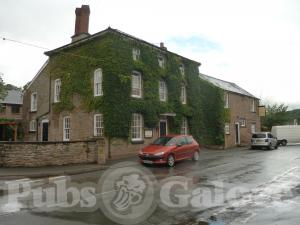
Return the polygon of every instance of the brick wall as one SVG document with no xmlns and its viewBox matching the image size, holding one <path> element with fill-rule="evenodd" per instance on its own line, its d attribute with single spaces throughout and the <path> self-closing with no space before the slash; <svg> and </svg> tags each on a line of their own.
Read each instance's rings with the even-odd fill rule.
<svg viewBox="0 0 300 225">
<path fill-rule="evenodd" d="M 241 119 L 245 119 L 247 124 L 243 127 L 240 127 L 240 137 L 241 145 L 250 145 L 252 133 L 251 132 L 251 124 L 255 124 L 256 128 L 256 131 L 260 131 L 261 126 L 260 121 L 258 110 L 259 100 L 255 100 L 256 102 L 255 108 L 255 112 L 251 112 L 253 98 L 233 93 L 229 93 L 229 97 L 230 119 L 230 134 L 225 135 L 225 148 L 230 148 L 236 146 L 236 131 L 235 124 L 240 123 Z"/>
<path fill-rule="evenodd" d="M 4 104 L 6 105 L 5 110 L 6 111 L 0 112 L 0 118 L 12 119 L 21 120 L 22 118 L 22 105 L 18 105 L 20 106 L 20 113 L 12 113 L 12 105 L 10 104 Z"/>
<path fill-rule="evenodd" d="M 98 140 L 88 141 L 60 142 L 0 142 L 0 166 L 5 167 L 39 167 L 43 166 L 64 165 L 72 164 L 91 163 L 105 163 L 104 147 L 104 139 L 96 139 Z"/>
</svg>

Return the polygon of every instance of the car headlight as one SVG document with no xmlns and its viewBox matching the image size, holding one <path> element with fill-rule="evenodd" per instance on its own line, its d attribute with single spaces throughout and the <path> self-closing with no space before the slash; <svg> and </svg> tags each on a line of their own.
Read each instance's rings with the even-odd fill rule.
<svg viewBox="0 0 300 225">
<path fill-rule="evenodd" d="M 164 155 L 164 152 L 160 152 L 153 155 L 157 156 L 161 156 Z"/>
</svg>

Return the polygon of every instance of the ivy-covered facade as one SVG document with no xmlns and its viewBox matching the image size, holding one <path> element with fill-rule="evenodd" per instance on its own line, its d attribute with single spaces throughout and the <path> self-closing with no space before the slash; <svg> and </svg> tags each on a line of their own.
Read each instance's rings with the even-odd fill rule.
<svg viewBox="0 0 300 225">
<path fill-rule="evenodd" d="M 160 135 L 172 133 L 190 133 L 200 144 L 219 145 L 224 145 L 224 126 L 226 114 L 224 108 L 224 95 L 223 91 L 204 80 L 199 78 L 199 63 L 169 51 L 163 46 L 159 47 L 109 27 L 106 30 L 46 53 L 50 58 L 36 77 L 26 89 L 24 100 L 27 104 L 25 123 L 28 127 L 28 139 L 54 141 L 86 139 L 104 137 L 111 146 L 116 146 L 117 151 L 132 149 L 136 150 L 147 144 Z M 36 99 L 37 107 L 31 110 L 32 98 Z"/>
</svg>

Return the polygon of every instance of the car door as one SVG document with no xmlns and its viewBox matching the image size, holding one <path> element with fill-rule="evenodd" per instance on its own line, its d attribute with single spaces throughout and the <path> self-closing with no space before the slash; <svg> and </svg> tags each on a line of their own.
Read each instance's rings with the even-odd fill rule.
<svg viewBox="0 0 300 225">
<path fill-rule="evenodd" d="M 192 138 L 187 136 L 186 138 L 185 136 L 186 140 L 186 157 L 191 158 L 193 155 L 195 150 L 195 146 L 193 142 Z"/>
<path fill-rule="evenodd" d="M 185 137 L 181 137 L 177 138 L 177 145 L 175 151 L 175 156 L 176 160 L 180 160 L 186 157 L 186 141 Z"/>
</svg>

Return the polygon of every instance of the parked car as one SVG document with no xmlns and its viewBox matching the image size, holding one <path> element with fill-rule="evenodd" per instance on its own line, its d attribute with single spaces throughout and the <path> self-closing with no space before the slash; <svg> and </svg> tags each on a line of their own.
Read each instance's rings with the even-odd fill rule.
<svg viewBox="0 0 300 225">
<path fill-rule="evenodd" d="M 139 157 L 142 163 L 147 164 L 166 164 L 171 167 L 174 167 L 175 162 L 186 159 L 192 159 L 195 161 L 199 161 L 199 153 L 200 149 L 199 144 L 195 141 L 193 137 L 188 135 L 167 135 L 157 139 L 151 144 L 142 149 L 139 153 Z"/>
<path fill-rule="evenodd" d="M 262 148 L 267 148 L 271 150 L 272 149 L 277 149 L 278 147 L 277 142 L 277 138 L 274 136 L 269 132 L 258 132 L 260 133 L 255 133 L 252 135 L 251 144 L 251 149 Z"/>
<path fill-rule="evenodd" d="M 300 143 L 300 125 L 287 125 L 283 126 L 273 126 L 271 132 L 273 135 L 277 137 L 277 141 L 278 145 L 286 146 L 288 142 L 289 143 Z"/>
</svg>

